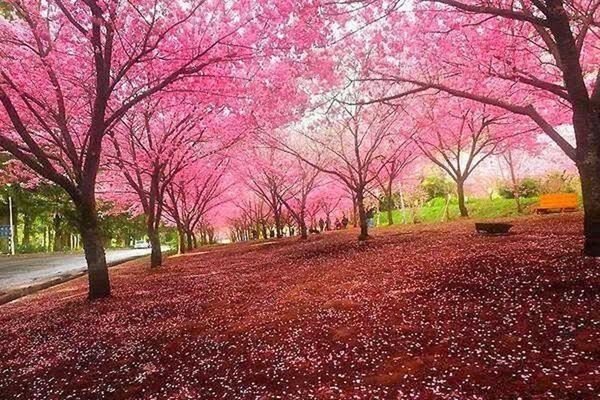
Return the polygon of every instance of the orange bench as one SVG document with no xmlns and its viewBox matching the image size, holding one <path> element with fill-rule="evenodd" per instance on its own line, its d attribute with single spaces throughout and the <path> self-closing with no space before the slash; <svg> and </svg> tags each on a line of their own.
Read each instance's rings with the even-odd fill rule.
<svg viewBox="0 0 600 400">
<path fill-rule="evenodd" d="M 554 212 L 570 212 L 577 211 L 578 207 L 578 198 L 576 193 L 555 193 L 551 194 L 541 195 L 538 205 L 535 208 L 535 213 L 542 214 Z"/>
</svg>

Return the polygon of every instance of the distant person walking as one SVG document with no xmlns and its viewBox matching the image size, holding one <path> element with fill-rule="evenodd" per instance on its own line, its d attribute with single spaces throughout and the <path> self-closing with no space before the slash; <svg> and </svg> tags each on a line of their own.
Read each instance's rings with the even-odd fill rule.
<svg viewBox="0 0 600 400">
<path fill-rule="evenodd" d="M 319 222 L 319 227 L 321 232 L 325 231 L 324 230 L 325 225 L 325 221 L 321 218 L 320 217 L 318 224 Z"/>
<path fill-rule="evenodd" d="M 339 219 L 337 218 L 336 218 L 334 226 L 335 230 L 340 230 L 342 227 L 342 225 Z"/>
<path fill-rule="evenodd" d="M 374 207 L 370 207 L 367 211 L 366 214 L 367 222 L 367 226 L 371 228 L 372 227 L 374 227 L 374 217 L 375 211 Z"/>
</svg>

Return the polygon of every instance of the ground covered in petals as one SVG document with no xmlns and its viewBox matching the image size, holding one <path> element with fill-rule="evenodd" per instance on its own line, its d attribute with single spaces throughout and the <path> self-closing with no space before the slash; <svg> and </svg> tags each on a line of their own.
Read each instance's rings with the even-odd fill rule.
<svg viewBox="0 0 600 400">
<path fill-rule="evenodd" d="M 87 281 L 83 278 L 0 307 L 0 398 L 5 399 L 324 399 L 578 399 L 595 398 L 600 392 L 600 262 L 581 257 L 581 215 L 520 218 L 509 236 L 486 237 L 473 234 L 472 222 L 376 230 L 372 239 L 360 245 L 352 231 L 315 236 L 306 243 L 290 239 L 215 247 L 197 254 L 170 258 L 162 269 L 150 272 L 142 261 L 111 270 L 114 297 L 89 304 L 85 299 Z"/>
</svg>

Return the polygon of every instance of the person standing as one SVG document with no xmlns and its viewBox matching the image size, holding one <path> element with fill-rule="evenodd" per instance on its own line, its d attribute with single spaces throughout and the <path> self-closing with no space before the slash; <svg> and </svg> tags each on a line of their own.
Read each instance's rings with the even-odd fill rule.
<svg viewBox="0 0 600 400">
<path fill-rule="evenodd" d="M 375 212 L 374 207 L 371 207 L 367 210 L 366 214 L 367 222 L 368 227 L 371 228 L 374 226 L 374 216 Z"/>
</svg>

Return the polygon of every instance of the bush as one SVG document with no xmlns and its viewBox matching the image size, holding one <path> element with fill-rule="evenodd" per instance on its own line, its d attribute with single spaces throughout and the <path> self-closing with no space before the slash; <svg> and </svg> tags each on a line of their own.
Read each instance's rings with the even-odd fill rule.
<svg viewBox="0 0 600 400">
<path fill-rule="evenodd" d="M 436 175 L 434 175 L 423 178 L 420 185 L 427 195 L 427 201 L 440 197 L 441 198 L 446 198 L 449 194 L 454 193 L 455 189 L 454 183 L 444 177 Z"/>
<path fill-rule="evenodd" d="M 528 198 L 535 197 L 539 196 L 540 192 L 540 183 L 537 179 L 531 178 L 524 178 L 518 187 L 518 191 L 521 198 Z M 505 184 L 498 188 L 498 192 L 500 196 L 506 199 L 515 199 L 515 193 L 511 186 Z"/>
<path fill-rule="evenodd" d="M 539 196 L 540 192 L 540 182 L 533 178 L 525 178 L 519 186 L 519 190 L 521 197 L 532 198 L 530 197 L 535 197 Z"/>
<path fill-rule="evenodd" d="M 578 184 L 577 179 L 574 175 L 569 174 L 565 171 L 561 172 L 552 172 L 546 175 L 542 180 L 540 187 L 540 193 L 548 194 L 549 193 L 576 193 Z"/>
</svg>

